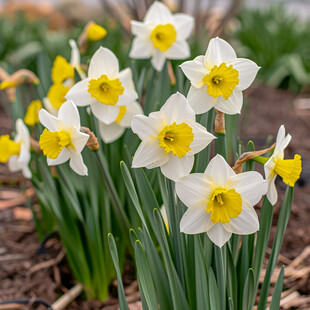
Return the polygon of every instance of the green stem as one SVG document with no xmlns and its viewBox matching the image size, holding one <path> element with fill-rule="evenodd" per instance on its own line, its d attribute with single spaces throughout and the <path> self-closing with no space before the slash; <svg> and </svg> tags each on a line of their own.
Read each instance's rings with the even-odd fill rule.
<svg viewBox="0 0 310 310">
<path fill-rule="evenodd" d="M 227 156 L 226 138 L 226 135 L 223 133 L 215 133 L 215 135 L 217 139 L 215 141 L 215 150 L 216 154 L 219 154 L 222 155 L 226 160 Z"/>
<path fill-rule="evenodd" d="M 217 279 L 220 298 L 220 305 L 221 305 L 220 309 L 226 309 L 226 276 L 227 272 L 226 263 L 226 245 L 224 245 L 223 248 L 219 248 L 218 246 L 214 246 L 215 256 L 215 260 Z"/>
<path fill-rule="evenodd" d="M 269 160 L 269 157 L 257 156 L 258 157 L 254 157 L 253 160 L 263 165 Z"/>
<path fill-rule="evenodd" d="M 94 151 L 94 153 L 96 157 L 104 179 L 111 201 L 116 213 L 117 213 L 120 223 L 121 228 L 124 230 L 125 235 L 129 235 L 128 234 L 130 228 L 130 224 L 123 208 L 120 200 L 118 196 L 112 180 L 110 175 L 108 171 L 106 160 L 102 152 L 98 151 Z"/>
</svg>

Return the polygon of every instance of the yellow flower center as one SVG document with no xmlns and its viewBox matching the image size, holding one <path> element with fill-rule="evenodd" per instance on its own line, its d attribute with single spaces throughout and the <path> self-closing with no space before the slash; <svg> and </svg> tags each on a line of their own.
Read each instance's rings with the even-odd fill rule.
<svg viewBox="0 0 310 310">
<path fill-rule="evenodd" d="M 114 79 L 109 79 L 106 75 L 102 75 L 100 78 L 96 79 L 91 79 L 89 82 L 88 92 L 91 94 L 91 97 L 95 97 L 98 101 L 107 105 L 115 105 L 118 101 L 118 96 L 123 94 L 124 92 L 124 88 L 122 84 L 118 78 Z"/>
<path fill-rule="evenodd" d="M 66 101 L 65 96 L 69 90 L 70 88 L 65 86 L 62 84 L 61 83 L 57 83 L 52 85 L 49 90 L 47 96 L 51 104 L 55 109 L 59 109 L 64 102 Z"/>
<path fill-rule="evenodd" d="M 177 34 L 175 29 L 173 25 L 171 24 L 166 24 L 162 25 L 159 25 L 154 28 L 151 34 L 151 39 L 153 43 L 154 47 L 159 49 L 163 52 L 170 48 L 172 45 L 176 40 Z"/>
<path fill-rule="evenodd" d="M 118 115 L 116 119 L 115 120 L 116 123 L 118 123 L 122 120 L 125 115 L 127 109 L 126 106 L 120 106 L 119 114 Z"/>
<path fill-rule="evenodd" d="M 220 188 L 216 188 L 212 193 L 209 201 L 205 210 L 207 213 L 211 212 L 210 218 L 214 224 L 220 223 L 229 223 L 231 218 L 237 218 L 240 214 L 242 210 L 242 196 L 233 189 Z"/>
<path fill-rule="evenodd" d="M 44 129 L 44 130 L 40 137 L 39 143 L 44 155 L 48 157 L 48 158 L 55 159 L 57 158 L 64 147 L 70 147 L 74 148 L 74 145 L 72 144 L 71 135 L 70 133 L 66 131 L 52 132 L 46 129 Z"/>
<path fill-rule="evenodd" d="M 2 135 L 4 136 L 0 136 L 0 162 L 2 163 L 6 163 L 12 155 L 19 155 L 20 151 L 20 143 L 17 143 L 12 140 L 11 140 L 9 135 Z"/>
<path fill-rule="evenodd" d="M 26 114 L 24 120 L 25 124 L 29 126 L 33 126 L 38 123 L 40 122 L 39 119 L 38 114 L 39 112 L 42 108 L 42 104 L 40 100 L 35 100 L 31 102 L 27 109 Z"/>
<path fill-rule="evenodd" d="M 207 91 L 209 95 L 215 98 L 221 96 L 227 100 L 231 95 L 233 91 L 239 82 L 239 72 L 235 69 L 234 69 L 232 65 L 228 66 L 224 62 L 220 66 L 216 66 L 216 65 L 212 68 L 210 73 L 204 76 L 203 81 L 204 84 L 207 84 Z"/>
<path fill-rule="evenodd" d="M 277 160 L 277 161 L 274 168 L 275 173 L 276 173 L 282 177 L 283 181 L 283 182 L 292 187 L 293 187 L 295 183 L 299 178 L 302 170 L 302 166 L 301 157 L 300 155 L 296 154 L 293 159 L 285 160 Z"/>
<path fill-rule="evenodd" d="M 158 136 L 159 140 L 159 145 L 164 148 L 165 152 L 168 153 L 172 152 L 172 154 L 177 156 L 180 158 L 186 155 L 190 149 L 190 145 L 194 139 L 194 135 L 191 127 L 184 123 L 179 124 L 177 125 L 175 121 L 172 125 L 165 126 L 159 134 Z"/>
<path fill-rule="evenodd" d="M 74 69 L 68 62 L 65 58 L 59 55 L 55 58 L 51 72 L 51 74 L 53 83 L 61 83 L 65 80 L 70 78 L 74 79 Z"/>
<path fill-rule="evenodd" d="M 90 41 L 98 41 L 104 38 L 107 34 L 107 33 L 106 29 L 97 24 L 93 24 L 88 28 L 87 35 L 87 39 Z"/>
</svg>

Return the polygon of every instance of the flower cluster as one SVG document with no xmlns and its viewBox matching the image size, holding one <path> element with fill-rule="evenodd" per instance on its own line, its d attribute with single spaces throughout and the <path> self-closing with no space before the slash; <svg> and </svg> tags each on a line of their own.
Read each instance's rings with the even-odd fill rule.
<svg viewBox="0 0 310 310">
<path fill-rule="evenodd" d="M 53 166 L 69 161 L 70 168 L 80 175 L 87 175 L 88 171 L 81 154 L 90 137 L 81 127 L 79 109 L 85 111 L 83 115 L 96 123 L 93 129 L 98 131 L 104 143 L 110 143 L 121 137 L 127 128 L 131 127 L 132 132 L 140 138 L 141 142 L 135 152 L 132 162 L 132 168 L 159 169 L 165 177 L 175 182 L 175 193 L 188 209 L 183 216 L 180 223 L 180 231 L 187 234 L 206 233 L 215 244 L 221 247 L 228 241 L 232 234 L 251 234 L 259 230 L 259 222 L 254 207 L 265 193 L 271 204 L 277 203 L 277 193 L 275 185 L 275 177 L 279 174 L 287 185 L 293 187 L 301 172 L 301 157 L 297 154 L 294 159 L 284 160 L 284 151 L 291 139 L 290 135 L 285 136 L 284 126 L 280 127 L 273 154 L 270 158 L 258 156 L 253 159 L 264 164 L 266 181 L 256 170 L 237 174 L 220 154 L 215 154 L 207 166 L 204 173 L 191 173 L 195 164 L 195 156 L 215 141 L 216 144 L 222 143 L 202 125 L 196 121 L 196 115 L 206 113 L 214 108 L 217 113 L 232 114 L 241 113 L 243 102 L 242 91 L 248 88 L 255 78 L 259 68 L 254 62 L 248 59 L 238 58 L 233 48 L 225 41 L 217 37 L 210 40 L 206 53 L 180 65 L 181 70 L 189 80 L 191 85 L 186 97 L 180 93 L 172 94 L 159 110 L 151 112 L 148 116 L 144 115 L 133 80 L 131 68 L 120 69 L 117 56 L 110 50 L 102 46 L 96 51 L 90 60 L 87 72 L 82 69 L 80 51 L 86 49 L 89 42 L 100 40 L 108 34 L 105 29 L 92 22 L 85 27 L 79 48 L 74 40 L 69 41 L 72 51 L 70 63 L 60 55 L 56 57 L 51 70 L 52 84 L 44 101 L 44 110 L 40 100 L 33 100 L 28 107 L 24 120 L 27 126 L 34 126 L 40 122 L 45 128 L 39 138 L 40 149 L 47 158 L 48 165 Z M 163 3 L 155 1 L 148 10 L 143 21 L 131 21 L 131 29 L 134 36 L 129 57 L 136 59 L 151 58 L 151 63 L 157 71 L 161 71 L 167 59 L 185 59 L 191 56 L 187 41 L 194 26 L 194 18 L 185 14 L 172 14 Z M 16 133 L 14 141 L 8 135 L 0 136 L 0 162 L 8 162 L 11 171 L 21 170 L 26 178 L 31 178 L 30 164 L 30 134 L 22 119 L 16 121 Z M 75 82 L 75 71 L 79 74 L 80 81 Z"/>
</svg>

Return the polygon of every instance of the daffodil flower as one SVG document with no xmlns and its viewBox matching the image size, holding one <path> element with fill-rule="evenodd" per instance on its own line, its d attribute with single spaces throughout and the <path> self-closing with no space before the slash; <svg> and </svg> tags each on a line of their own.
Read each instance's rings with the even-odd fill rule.
<svg viewBox="0 0 310 310">
<path fill-rule="evenodd" d="M 16 124 L 16 135 L 13 141 L 10 139 L 9 135 L 0 136 L 0 162 L 4 163 L 8 161 L 8 167 L 11 172 L 16 172 L 21 170 L 25 178 L 31 178 L 32 174 L 28 166 L 31 158 L 30 151 L 30 137 L 29 132 L 27 128 L 21 119 L 17 119 Z"/>
<path fill-rule="evenodd" d="M 80 129 L 80 118 L 76 105 L 71 101 L 67 101 L 60 107 L 57 118 L 42 108 L 39 113 L 39 118 L 42 125 L 46 127 L 40 137 L 39 143 L 44 155 L 47 156 L 47 161 L 48 165 L 58 165 L 63 163 L 70 159 L 69 165 L 78 175 L 87 175 L 87 168 L 83 161 L 81 153 L 89 138 L 89 135 L 81 132 Z"/>
<path fill-rule="evenodd" d="M 128 68 L 119 72 L 119 65 L 116 56 L 107 48 L 100 47 L 95 53 L 91 59 L 88 71 L 88 77 L 74 85 L 65 96 L 67 100 L 72 100 L 79 106 L 90 106 L 92 113 L 102 122 L 108 125 L 114 122 L 120 113 L 120 107 L 128 105 L 134 102 L 138 96 L 134 88 L 131 70 Z"/>
<path fill-rule="evenodd" d="M 94 23 L 90 25 L 87 30 L 87 40 L 94 42 L 97 41 L 102 40 L 107 34 L 107 33 L 106 29 L 101 26 L 97 24 Z"/>
<path fill-rule="evenodd" d="M 252 83 L 259 69 L 259 67 L 251 60 L 241 58 L 237 58 L 235 51 L 227 42 L 217 37 L 210 40 L 205 56 L 197 56 L 194 60 L 185 62 L 180 66 L 186 76 L 191 81 L 191 86 L 187 97 L 196 114 L 201 114 L 206 112 L 213 108 L 227 114 L 235 114 L 240 113 L 243 102 L 243 98 L 242 91 L 249 87 Z"/>
<path fill-rule="evenodd" d="M 164 65 L 166 59 L 184 59 L 190 57 L 190 51 L 188 43 L 186 42 L 192 31 L 194 24 L 194 18 L 185 14 L 171 14 L 170 10 L 162 3 L 155 1 L 150 7 L 146 14 L 143 22 L 131 21 L 132 32 L 136 37 L 133 41 L 129 57 L 141 59 L 152 57 L 151 62 L 153 66 L 157 71 L 161 71 Z"/>
<path fill-rule="evenodd" d="M 180 231 L 189 234 L 197 234 L 206 232 L 212 242 L 221 247 L 228 241 L 233 233 L 241 235 L 251 234 L 255 232 L 259 229 L 259 223 L 258 218 L 253 206 L 257 204 L 261 198 L 266 193 L 267 187 L 267 183 L 258 172 L 253 171 L 236 174 L 221 155 L 216 155 L 209 163 L 204 173 L 195 173 L 184 177 L 176 182 L 176 192 L 181 201 L 188 207 L 180 222 Z"/>
<path fill-rule="evenodd" d="M 105 124 L 101 122 L 99 122 L 99 132 L 102 139 L 105 143 L 110 143 L 116 140 L 120 137 L 121 137 L 125 130 L 125 129 L 130 127 L 131 125 L 132 118 L 136 115 L 140 114 L 144 114 L 142 108 L 139 103 L 135 102 L 131 104 L 126 106 L 121 106 L 117 117 L 114 122 L 108 125 Z"/>
<path fill-rule="evenodd" d="M 29 126 L 33 126 L 38 123 L 40 122 L 39 119 L 38 114 L 39 112 L 42 108 L 42 104 L 40 100 L 33 100 L 29 105 L 27 108 L 26 113 L 24 119 L 25 124 Z"/>
<path fill-rule="evenodd" d="M 275 184 L 276 175 L 281 175 L 283 182 L 292 187 L 294 186 L 296 181 L 299 179 L 302 169 L 302 165 L 301 156 L 297 154 L 294 157 L 294 159 L 288 159 L 284 160 L 284 151 L 287 146 L 291 140 L 291 135 L 289 134 L 285 136 L 285 129 L 283 125 L 279 128 L 277 136 L 276 143 L 273 155 L 269 158 L 260 157 L 265 163 L 264 167 L 266 178 L 268 182 L 268 186 L 267 197 L 271 204 L 273 205 L 277 202 L 278 196 Z"/>
<path fill-rule="evenodd" d="M 195 114 L 185 97 L 182 94 L 178 93 L 171 96 L 159 111 L 151 113 L 149 117 L 142 115 L 135 115 L 131 124 L 132 131 L 137 134 L 142 141 L 134 156 L 132 164 L 132 168 L 145 167 L 149 169 L 157 167 L 160 167 L 162 173 L 169 179 L 176 180 L 190 173 L 194 163 L 194 155 L 206 147 L 214 138 L 204 127 L 195 121 Z"/>
</svg>

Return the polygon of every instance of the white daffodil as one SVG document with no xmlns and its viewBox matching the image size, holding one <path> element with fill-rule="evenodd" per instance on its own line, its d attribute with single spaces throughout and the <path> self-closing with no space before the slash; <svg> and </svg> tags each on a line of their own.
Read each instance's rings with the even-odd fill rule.
<svg viewBox="0 0 310 310">
<path fill-rule="evenodd" d="M 10 139 L 9 135 L 0 136 L 0 162 L 4 163 L 8 161 L 8 167 L 11 172 L 16 172 L 21 170 L 25 178 L 31 178 L 32 174 L 28 166 L 31 158 L 30 151 L 30 137 L 29 132 L 27 128 L 21 119 L 17 119 L 16 124 L 16 135 L 14 141 Z"/>
<path fill-rule="evenodd" d="M 190 173 L 194 163 L 194 155 L 206 147 L 215 137 L 211 134 L 201 125 L 195 121 L 195 113 L 184 96 L 180 93 L 176 93 L 170 97 L 160 110 L 161 111 L 151 113 L 149 117 L 142 115 L 135 115 L 131 124 L 132 131 L 137 134 L 142 141 L 133 158 L 132 167 L 136 168 L 141 167 L 151 168 L 160 167 L 162 173 L 169 179 L 176 180 Z"/>
<path fill-rule="evenodd" d="M 235 114 L 240 113 L 243 102 L 243 98 L 242 91 L 249 87 L 253 81 L 259 69 L 259 67 L 251 60 L 241 58 L 237 58 L 235 51 L 227 42 L 217 37 L 210 40 L 205 56 L 197 56 L 194 60 L 183 63 L 181 68 L 186 76 L 191 82 L 191 86 L 187 97 L 196 114 L 201 114 L 206 112 L 213 108 L 227 114 Z"/>
<path fill-rule="evenodd" d="M 275 184 L 275 180 L 277 175 L 281 175 L 283 182 L 292 187 L 294 186 L 296 181 L 299 179 L 302 169 L 302 165 L 301 156 L 295 153 L 294 159 L 284 160 L 284 151 L 287 146 L 291 140 L 291 135 L 289 134 L 285 136 L 285 129 L 283 125 L 279 129 L 277 136 L 276 143 L 273 155 L 269 158 L 259 157 L 266 162 L 264 167 L 266 178 L 268 182 L 268 186 L 267 197 L 271 204 L 273 205 L 277 202 L 278 196 Z"/>
<path fill-rule="evenodd" d="M 105 124 L 99 121 L 99 132 L 102 139 L 105 143 L 110 143 L 116 140 L 120 137 L 121 137 L 125 130 L 125 129 L 130 127 L 132 119 L 135 115 L 142 114 L 144 113 L 140 104 L 136 102 L 133 102 L 132 104 L 125 106 L 121 106 L 117 117 L 114 122 L 108 125 Z"/>
<path fill-rule="evenodd" d="M 76 84 L 70 89 L 65 97 L 68 100 L 72 100 L 79 106 L 90 106 L 92 113 L 102 122 L 108 125 L 114 122 L 120 112 L 120 107 L 128 105 L 134 102 L 138 96 L 134 88 L 131 70 L 128 68 L 119 72 L 119 65 L 116 56 L 107 48 L 100 47 L 95 53 L 91 59 L 88 71 L 88 78 L 84 79 Z"/>
<path fill-rule="evenodd" d="M 63 163 L 70 159 L 69 165 L 78 175 L 87 175 L 87 168 L 83 161 L 81 153 L 90 135 L 80 132 L 80 118 L 76 105 L 71 101 L 67 101 L 60 107 L 57 118 L 42 108 L 39 113 L 39 117 L 41 124 L 47 128 L 43 132 L 40 137 L 39 143 L 44 155 L 47 156 L 47 161 L 48 165 L 58 165 Z"/>
<path fill-rule="evenodd" d="M 152 57 L 151 62 L 153 66 L 157 71 L 161 71 L 166 59 L 184 59 L 190 57 L 190 51 L 188 43 L 186 42 L 192 31 L 194 24 L 194 18 L 185 14 L 176 14 L 172 15 L 168 8 L 163 3 L 155 1 L 150 7 L 146 14 L 143 22 L 131 21 L 132 32 L 136 37 L 133 41 L 129 57 L 141 59 Z"/>
<path fill-rule="evenodd" d="M 70 64 L 73 68 L 77 70 L 78 74 L 79 74 L 81 79 L 85 79 L 86 77 L 86 76 L 82 68 L 81 69 L 80 54 L 76 41 L 72 39 L 68 41 L 71 47 L 71 55 Z"/>
<path fill-rule="evenodd" d="M 197 234 L 206 232 L 213 243 L 221 247 L 228 241 L 233 233 L 243 235 L 254 233 L 259 229 L 259 223 L 258 218 L 253 206 L 258 203 L 262 196 L 266 193 L 267 187 L 267 183 L 259 173 L 253 171 L 236 174 L 221 155 L 216 155 L 209 163 L 204 173 L 197 173 L 186 176 L 176 182 L 176 192 L 181 201 L 188 207 L 180 222 L 180 231 L 189 234 Z"/>
</svg>

